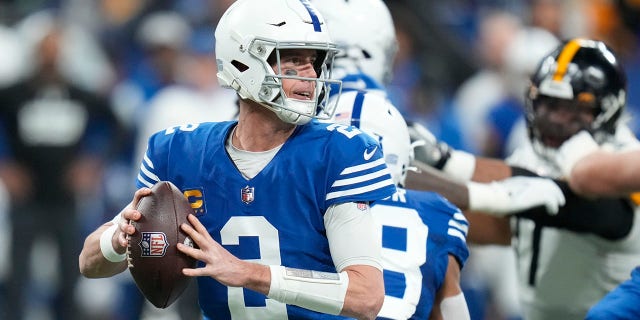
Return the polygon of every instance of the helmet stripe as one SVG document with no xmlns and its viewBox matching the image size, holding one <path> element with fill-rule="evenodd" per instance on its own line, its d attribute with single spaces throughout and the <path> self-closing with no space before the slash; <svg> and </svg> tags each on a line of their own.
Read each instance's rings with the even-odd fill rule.
<svg viewBox="0 0 640 320">
<path fill-rule="evenodd" d="M 365 92 L 361 90 L 359 90 L 354 100 L 351 119 L 351 125 L 358 128 L 360 127 L 360 122 Z"/>
<path fill-rule="evenodd" d="M 320 32 L 322 31 L 319 17 L 318 16 L 315 11 L 316 11 L 316 9 L 312 7 L 312 6 L 308 0 L 300 0 L 300 2 L 304 5 L 308 12 L 310 16 L 314 29 L 315 32 Z"/>
<path fill-rule="evenodd" d="M 577 38 L 573 39 L 566 44 L 560 53 L 557 59 L 557 66 L 556 71 L 553 77 L 553 81 L 561 81 L 566 73 L 568 68 L 569 63 L 573 60 L 574 56 L 581 47 L 580 43 L 582 42 L 582 39 Z"/>
</svg>

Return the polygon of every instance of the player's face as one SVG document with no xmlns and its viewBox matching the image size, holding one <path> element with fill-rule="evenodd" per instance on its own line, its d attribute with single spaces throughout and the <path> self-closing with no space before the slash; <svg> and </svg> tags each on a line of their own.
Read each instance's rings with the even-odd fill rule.
<svg viewBox="0 0 640 320">
<path fill-rule="evenodd" d="M 541 96 L 534 105 L 535 115 L 534 125 L 541 142 L 548 147 L 557 148 L 566 140 L 583 129 L 588 129 L 591 124 L 594 120 L 597 109 L 595 103 L 595 99 L 585 99 L 585 101 L 563 99 Z"/>
<path fill-rule="evenodd" d="M 311 78 L 316 79 L 318 76 L 314 68 L 314 63 L 317 57 L 317 51 L 309 49 L 292 49 L 288 50 L 281 50 L 280 63 L 280 71 L 276 62 L 273 66 L 274 72 L 285 76 L 293 76 Z M 314 98 L 315 85 L 314 81 L 285 78 L 282 81 L 282 87 L 285 94 L 289 98 L 300 100 L 310 100 Z"/>
</svg>

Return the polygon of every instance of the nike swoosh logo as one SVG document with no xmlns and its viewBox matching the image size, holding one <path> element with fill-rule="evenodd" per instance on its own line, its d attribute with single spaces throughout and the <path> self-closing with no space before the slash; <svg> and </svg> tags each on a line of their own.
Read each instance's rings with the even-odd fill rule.
<svg viewBox="0 0 640 320">
<path fill-rule="evenodd" d="M 369 150 L 365 150 L 363 156 L 366 161 L 370 160 L 374 154 L 378 147 L 377 146 L 370 152 L 367 151 Z"/>
</svg>

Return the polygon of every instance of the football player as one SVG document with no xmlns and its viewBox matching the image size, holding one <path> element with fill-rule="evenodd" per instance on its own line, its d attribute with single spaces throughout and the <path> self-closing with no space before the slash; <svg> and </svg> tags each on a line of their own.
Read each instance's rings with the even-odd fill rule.
<svg viewBox="0 0 640 320">
<path fill-rule="evenodd" d="M 378 95 L 361 91 L 350 91 L 342 94 L 336 113 L 335 122 L 353 126 L 354 131 L 363 131 L 380 141 L 386 163 L 398 188 L 396 194 L 388 198 L 371 202 L 371 212 L 377 225 L 381 229 L 382 261 L 385 286 L 385 300 L 378 317 L 388 319 L 470 319 L 466 301 L 459 285 L 460 271 L 469 254 L 466 242 L 468 223 L 461 211 L 437 193 L 411 190 L 401 188 L 413 157 L 413 151 L 406 123 L 399 111 L 386 99 Z"/>
<path fill-rule="evenodd" d="M 637 204 L 628 197 L 595 200 L 581 197 L 570 191 L 566 184 L 561 183 L 567 202 L 554 216 L 536 209 L 520 212 L 511 219 L 482 216 L 482 222 L 475 223 L 472 214 L 467 215 L 475 230 L 484 235 L 484 241 L 506 243 L 512 242 L 518 256 L 521 297 L 526 319 L 584 319 L 588 309 L 608 292 L 628 277 L 628 273 L 640 260 L 640 229 L 634 221 L 637 211 Z M 533 76 L 526 98 L 527 106 L 526 118 L 529 132 L 529 142 L 519 148 L 504 162 L 491 159 L 476 158 L 460 151 L 448 149 L 441 144 L 419 155 L 422 160 L 461 180 L 488 181 L 497 180 L 514 175 L 534 175 L 563 180 L 563 163 L 558 164 L 558 148 L 567 140 L 583 130 L 588 131 L 599 145 L 618 150 L 637 148 L 639 143 L 628 128 L 619 121 L 625 106 L 626 78 L 614 54 L 603 42 L 584 39 L 573 39 L 565 42 L 542 60 Z M 494 201 L 474 192 L 475 184 L 470 184 L 468 203 Z M 421 180 L 423 188 L 428 182 Z M 470 240 L 474 232 L 469 233 Z"/>
<path fill-rule="evenodd" d="M 337 44 L 339 51 L 332 64 L 333 68 L 332 78 L 342 80 L 342 91 L 361 90 L 374 91 L 386 96 L 385 86 L 391 81 L 393 61 L 398 50 L 395 28 L 391 14 L 385 3 L 381 0 L 312 0 L 313 4 L 320 12 L 327 22 L 329 32 L 333 41 Z"/>
<path fill-rule="evenodd" d="M 390 196 L 397 190 L 384 162 L 379 144 L 367 135 L 343 125 L 322 123 L 313 119 L 330 119 L 336 106 L 326 101 L 332 84 L 326 62 L 331 60 L 336 51 L 326 31 L 324 20 L 307 0 L 238 0 L 229 7 L 218 24 L 215 32 L 218 75 L 221 84 L 236 90 L 239 100 L 239 121 L 220 122 L 170 128 L 151 137 L 137 180 L 138 192 L 120 214 L 88 236 L 80 256 L 80 271 L 87 277 L 111 276 L 127 269 L 124 255 L 127 237 L 135 232 L 130 220 L 138 220 L 142 214 L 134 209 L 139 200 L 150 193 L 148 187 L 161 180 L 171 181 L 188 195 L 196 214 L 181 228 L 194 240 L 198 248 L 178 244 L 179 250 L 199 260 L 199 268 L 182 270 L 185 275 L 198 277 L 200 306 L 206 319 L 319 319 L 349 317 L 372 320 L 378 314 L 385 296 L 380 261 L 380 236 L 369 212 L 369 202 Z"/>
<path fill-rule="evenodd" d="M 556 157 L 556 162 L 561 166 L 563 173 L 567 178 L 572 190 L 579 194 L 594 198 L 605 197 L 630 197 L 634 199 L 639 199 L 640 183 L 640 167 L 637 162 L 640 155 L 640 150 L 616 152 L 599 145 L 588 131 L 583 131 L 564 142 L 560 148 Z M 635 267 L 631 273 L 631 278 L 621 284 L 608 294 L 589 310 L 586 319 L 591 320 L 602 319 L 640 319 L 640 306 L 636 303 L 640 298 L 640 267 Z"/>
</svg>

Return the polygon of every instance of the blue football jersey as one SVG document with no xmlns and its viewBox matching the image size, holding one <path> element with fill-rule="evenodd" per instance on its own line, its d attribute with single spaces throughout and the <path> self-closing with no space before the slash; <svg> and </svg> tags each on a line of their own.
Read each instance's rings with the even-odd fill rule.
<svg viewBox="0 0 640 320">
<path fill-rule="evenodd" d="M 449 255 L 453 255 L 462 267 L 468 257 L 469 253 L 466 243 L 466 237 L 469 223 L 459 209 L 437 193 L 399 189 L 393 197 L 372 203 L 371 211 L 376 221 L 382 228 L 382 252 L 385 288 L 385 300 L 378 319 L 429 319 L 436 293 L 442 286 L 447 268 Z"/>
<path fill-rule="evenodd" d="M 138 176 L 137 187 L 150 186 L 161 179 L 171 181 L 184 192 L 198 217 L 214 239 L 239 258 L 258 263 L 329 272 L 337 272 L 331 258 L 323 220 L 327 208 L 333 204 L 358 201 L 371 201 L 390 196 L 396 190 L 384 161 L 378 143 L 355 128 L 342 125 L 313 122 L 298 127 L 273 158 L 257 176 L 248 180 L 239 172 L 225 150 L 225 143 L 236 122 L 209 123 L 171 128 L 152 136 Z M 286 305 L 251 290 L 223 286 L 211 277 L 199 277 L 199 302 L 205 316 L 210 319 L 331 319 L 342 317 L 321 314 L 294 306 Z"/>
</svg>

